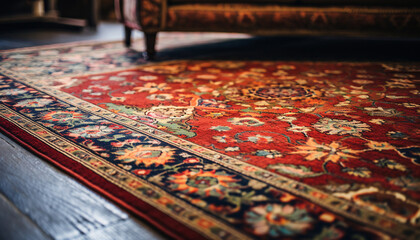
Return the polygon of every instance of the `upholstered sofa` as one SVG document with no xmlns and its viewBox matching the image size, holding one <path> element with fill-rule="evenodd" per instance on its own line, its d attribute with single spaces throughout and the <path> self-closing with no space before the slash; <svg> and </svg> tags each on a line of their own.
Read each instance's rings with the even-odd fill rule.
<svg viewBox="0 0 420 240">
<path fill-rule="evenodd" d="M 144 31 L 146 44 L 146 56 L 151 59 L 155 54 L 155 48 L 156 34 L 161 31 L 192 31 L 215 32 L 241 32 L 255 34 L 322 34 L 359 35 L 420 36 L 420 0 L 287 0 L 115 0 L 116 12 L 118 17 L 125 27 L 125 45 L 130 46 L 132 29 Z"/>
</svg>

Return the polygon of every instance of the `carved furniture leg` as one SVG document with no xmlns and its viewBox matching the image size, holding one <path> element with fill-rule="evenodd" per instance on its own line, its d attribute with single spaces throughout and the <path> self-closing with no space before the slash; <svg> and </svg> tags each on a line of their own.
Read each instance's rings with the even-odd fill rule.
<svg viewBox="0 0 420 240">
<path fill-rule="evenodd" d="M 126 47 L 130 47 L 131 45 L 131 37 L 132 29 L 126 26 L 124 28 L 125 38 L 125 42 L 124 42 Z"/>
<path fill-rule="evenodd" d="M 145 43 L 146 51 L 144 54 L 145 59 L 148 60 L 154 60 L 156 53 L 155 47 L 156 41 L 157 32 L 146 32 L 144 33 L 145 39 Z"/>
</svg>

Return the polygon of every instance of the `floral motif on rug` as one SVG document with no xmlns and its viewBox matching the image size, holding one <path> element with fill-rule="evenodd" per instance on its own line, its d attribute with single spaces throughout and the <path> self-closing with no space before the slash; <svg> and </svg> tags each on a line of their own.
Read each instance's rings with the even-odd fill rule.
<svg viewBox="0 0 420 240">
<path fill-rule="evenodd" d="M 211 239 L 263 239 L 292 238 L 331 239 L 359 237 L 369 239 L 393 237 L 406 238 L 420 237 L 418 227 L 420 219 L 419 198 L 419 109 L 420 105 L 418 84 L 420 67 L 412 64 L 278 62 L 240 61 L 175 61 L 140 65 L 136 57 L 109 43 L 84 46 L 21 51 L 3 53 L 0 65 L 0 124 L 5 132 L 17 135 L 23 143 L 45 146 L 39 153 L 56 157 L 56 163 L 95 185 L 100 187 L 114 199 L 118 199 L 135 212 L 153 209 L 152 217 L 158 227 L 177 222 L 168 231 L 175 237 L 186 238 L 182 231 L 191 232 Z M 41 60 L 35 63 L 26 60 L 29 55 Z M 94 56 L 81 63 L 75 59 L 84 59 L 85 55 Z M 77 52 L 84 47 L 92 52 Z"/>
</svg>

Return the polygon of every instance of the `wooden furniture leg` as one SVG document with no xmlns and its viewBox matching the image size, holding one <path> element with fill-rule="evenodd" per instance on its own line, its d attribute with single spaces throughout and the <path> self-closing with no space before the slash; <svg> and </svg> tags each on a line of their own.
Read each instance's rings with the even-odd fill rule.
<svg viewBox="0 0 420 240">
<path fill-rule="evenodd" d="M 155 47 L 156 41 L 157 32 L 146 32 L 144 33 L 145 39 L 145 44 L 146 50 L 144 53 L 144 58 L 147 60 L 154 60 L 156 53 Z"/>
<path fill-rule="evenodd" d="M 131 45 L 131 37 L 132 29 L 126 26 L 124 28 L 125 38 L 125 42 L 124 42 L 126 47 L 130 47 Z"/>
<path fill-rule="evenodd" d="M 89 0 L 88 5 L 87 12 L 86 16 L 87 16 L 86 20 L 89 27 L 93 29 L 96 29 L 99 21 L 99 7 L 100 1 L 96 0 Z"/>
</svg>

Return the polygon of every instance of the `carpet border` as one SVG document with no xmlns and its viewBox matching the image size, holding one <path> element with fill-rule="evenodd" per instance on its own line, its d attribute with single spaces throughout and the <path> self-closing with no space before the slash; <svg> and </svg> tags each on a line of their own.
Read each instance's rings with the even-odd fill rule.
<svg viewBox="0 0 420 240">
<path fill-rule="evenodd" d="M 79 163 L 56 151 L 49 146 L 44 144 L 35 137 L 20 129 L 14 124 L 0 116 L 0 131 L 24 148 L 50 163 L 55 167 L 69 175 L 85 186 L 121 207 L 133 214 L 139 217 L 149 225 L 156 231 L 162 231 L 168 237 L 179 240 L 189 239 L 193 240 L 198 239 L 206 239 L 205 237 L 172 218 L 158 209 L 139 199 L 133 196 L 128 192 L 121 188 L 109 182 L 101 176 Z M 55 155 L 58 155 L 63 163 L 46 155 L 49 151 Z M 44 151 L 40 151 L 33 146 L 27 143 L 38 144 L 43 145 Z M 127 203 L 120 199 L 119 196 L 127 199 Z M 10 126 L 11 131 L 4 128 Z M 82 172 L 78 173 L 76 169 L 80 169 Z M 102 183 L 106 186 L 101 187 Z M 18 138 L 22 137 L 24 140 Z M 186 236 L 181 235 L 186 234 Z"/>
</svg>

